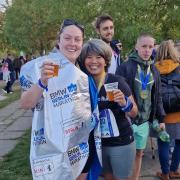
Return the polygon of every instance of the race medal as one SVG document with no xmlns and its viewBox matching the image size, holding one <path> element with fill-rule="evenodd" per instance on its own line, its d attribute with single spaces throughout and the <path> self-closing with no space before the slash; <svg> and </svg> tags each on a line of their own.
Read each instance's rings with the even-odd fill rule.
<svg viewBox="0 0 180 180">
<path fill-rule="evenodd" d="M 143 99 L 146 99 L 148 97 L 149 93 L 147 87 L 150 80 L 150 74 L 151 76 L 150 70 L 150 66 L 148 67 L 146 75 L 145 73 L 144 75 L 139 65 L 138 67 L 138 71 L 140 72 L 138 72 L 140 77 L 141 85 L 140 97 Z"/>
<path fill-rule="evenodd" d="M 140 95 L 142 99 L 146 99 L 147 98 L 149 93 L 148 94 L 148 90 L 141 90 Z"/>
</svg>

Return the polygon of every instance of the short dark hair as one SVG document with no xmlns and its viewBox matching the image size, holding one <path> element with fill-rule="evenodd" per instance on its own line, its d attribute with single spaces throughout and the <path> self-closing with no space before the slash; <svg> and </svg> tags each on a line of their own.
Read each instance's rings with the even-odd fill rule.
<svg viewBox="0 0 180 180">
<path fill-rule="evenodd" d="M 96 29 L 99 29 L 100 28 L 100 24 L 105 21 L 109 20 L 113 22 L 113 19 L 110 15 L 106 14 L 104 15 L 98 16 L 95 20 L 95 21 L 94 25 Z"/>
<path fill-rule="evenodd" d="M 88 56 L 89 55 L 95 54 L 100 56 L 104 58 L 106 65 L 105 70 L 107 73 L 108 68 L 110 65 L 112 55 L 112 51 L 109 45 L 102 40 L 100 39 L 92 39 L 88 41 L 83 45 L 83 46 L 80 56 L 80 62 L 84 70 L 85 68 L 86 70 L 85 65 L 85 60 Z"/>
</svg>

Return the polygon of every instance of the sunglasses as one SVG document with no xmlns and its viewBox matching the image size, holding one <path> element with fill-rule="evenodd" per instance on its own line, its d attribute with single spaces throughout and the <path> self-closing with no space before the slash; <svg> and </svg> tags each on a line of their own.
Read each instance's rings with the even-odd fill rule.
<svg viewBox="0 0 180 180">
<path fill-rule="evenodd" d="M 122 46 L 122 44 L 117 44 L 115 45 L 121 48 Z"/>
<path fill-rule="evenodd" d="M 65 19 L 62 24 L 60 30 L 61 33 L 63 29 L 68 26 L 73 25 L 74 25 L 79 28 L 82 32 L 84 35 L 84 26 L 73 20 L 69 19 Z"/>
</svg>

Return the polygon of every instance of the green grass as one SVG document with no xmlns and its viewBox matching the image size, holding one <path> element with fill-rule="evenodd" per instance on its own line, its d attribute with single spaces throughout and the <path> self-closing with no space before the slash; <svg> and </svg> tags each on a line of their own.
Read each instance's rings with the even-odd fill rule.
<svg viewBox="0 0 180 180">
<path fill-rule="evenodd" d="M 31 172 L 30 167 L 29 155 L 30 143 L 30 130 L 28 130 L 25 134 L 20 140 L 20 141 L 10 153 L 4 157 L 4 159 L 0 161 L 0 180 L 32 180 Z"/>
<path fill-rule="evenodd" d="M 19 142 L 11 152 L 6 155 L 3 159 L 4 160 L 0 160 L 0 180 L 32 180 L 31 172 L 30 167 L 29 153 L 30 145 L 30 130 L 28 130 L 25 134 L 19 141 Z M 21 93 L 19 85 L 17 83 L 13 85 L 14 94 L 2 94 L 8 98 L 0 101 L 0 108 L 2 108 L 6 106 L 14 101 L 19 99 Z M 4 85 L 0 85 L 0 88 L 4 87 L 2 86 Z"/>
<path fill-rule="evenodd" d="M 8 98 L 5 99 L 0 101 L 0 109 L 6 106 L 19 99 L 20 99 L 21 91 L 19 86 L 16 86 L 13 88 L 14 92 L 15 93 L 9 94 L 4 94 L 2 95 Z"/>
</svg>

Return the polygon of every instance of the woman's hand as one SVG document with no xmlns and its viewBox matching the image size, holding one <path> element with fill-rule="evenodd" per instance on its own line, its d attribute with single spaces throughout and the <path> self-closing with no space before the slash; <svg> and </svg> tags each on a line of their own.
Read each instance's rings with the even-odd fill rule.
<svg viewBox="0 0 180 180">
<path fill-rule="evenodd" d="M 40 79 L 44 86 L 47 86 L 48 84 L 48 79 L 53 77 L 54 69 L 53 62 L 51 61 L 46 61 L 42 64 L 41 69 L 41 78 Z"/>
<path fill-rule="evenodd" d="M 36 84 L 34 84 L 31 88 L 26 91 L 22 93 L 21 98 L 21 107 L 24 109 L 29 109 L 35 107 L 39 100 L 42 96 L 43 92 L 43 89 Z M 40 77 L 41 83 L 45 86 L 49 85 L 48 84 L 48 79 L 53 77 L 54 69 L 53 62 L 49 60 L 48 61 L 44 61 L 41 67 L 41 79 Z"/>
<path fill-rule="evenodd" d="M 126 106 L 126 100 L 124 94 L 121 92 L 123 91 L 121 91 L 118 89 L 113 91 L 114 98 L 114 102 L 117 102 L 120 106 L 124 107 L 122 106 Z"/>
</svg>

